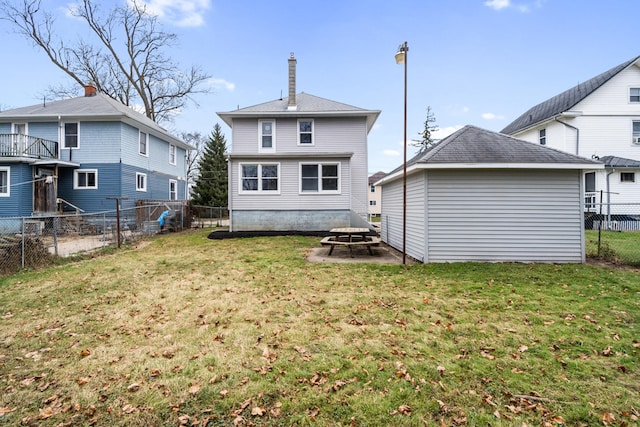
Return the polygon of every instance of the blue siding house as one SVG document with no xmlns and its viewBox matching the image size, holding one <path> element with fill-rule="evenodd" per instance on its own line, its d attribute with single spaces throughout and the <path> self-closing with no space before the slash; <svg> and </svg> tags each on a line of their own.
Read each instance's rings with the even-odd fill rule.
<svg viewBox="0 0 640 427">
<path fill-rule="evenodd" d="M 85 96 L 9 110 L 0 112 L 0 217 L 43 215 L 78 209 L 88 213 L 114 209 L 114 197 L 125 199 L 121 204 L 123 208 L 135 206 L 136 201 L 141 199 L 186 200 L 186 154 L 192 147 L 173 135 L 145 116 L 101 93 L 90 84 L 85 87 Z"/>
</svg>

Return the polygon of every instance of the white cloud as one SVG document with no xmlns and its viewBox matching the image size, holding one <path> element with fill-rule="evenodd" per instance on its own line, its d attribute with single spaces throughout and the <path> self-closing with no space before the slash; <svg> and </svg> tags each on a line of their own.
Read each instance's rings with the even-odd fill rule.
<svg viewBox="0 0 640 427">
<path fill-rule="evenodd" d="M 210 4 L 210 0 L 127 0 L 133 2 L 146 6 L 148 12 L 181 27 L 196 27 L 204 24 L 204 15 Z"/>
<path fill-rule="evenodd" d="M 485 6 L 487 6 L 495 10 L 499 10 L 510 7 L 510 0 L 489 0 L 484 2 Z"/>
<path fill-rule="evenodd" d="M 483 113 L 481 116 L 483 119 L 488 120 L 504 119 L 504 116 L 500 115 L 497 115 L 493 113 Z"/>
<path fill-rule="evenodd" d="M 532 8 L 541 8 L 545 0 L 536 0 L 525 3 L 514 4 L 509 0 L 488 0 L 484 2 L 484 5 L 491 8 L 495 10 L 500 10 L 509 8 L 514 9 L 520 12 L 525 13 L 531 12 Z"/>
<path fill-rule="evenodd" d="M 383 154 L 386 156 L 400 156 L 400 152 L 396 150 L 392 150 L 389 149 L 385 150 L 384 149 Z"/>
<path fill-rule="evenodd" d="M 208 81 L 209 87 L 214 90 L 224 89 L 228 91 L 233 91 L 235 88 L 235 84 L 231 82 L 229 82 L 224 79 L 218 78 L 209 78 Z"/>
<path fill-rule="evenodd" d="M 432 133 L 432 136 L 434 140 L 439 140 L 443 139 L 452 134 L 463 127 L 462 125 L 456 125 L 454 126 L 450 126 L 442 128 L 440 128 L 436 131 Z"/>
</svg>

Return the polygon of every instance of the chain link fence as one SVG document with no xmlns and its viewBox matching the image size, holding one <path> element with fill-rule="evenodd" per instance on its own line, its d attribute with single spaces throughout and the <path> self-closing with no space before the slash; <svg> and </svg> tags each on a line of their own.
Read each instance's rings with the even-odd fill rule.
<svg viewBox="0 0 640 427">
<path fill-rule="evenodd" d="M 136 208 L 118 209 L 90 214 L 77 214 L 25 217 L 10 217 L 0 218 L 0 275 L 9 274 L 24 268 L 35 268 L 51 265 L 59 258 L 132 243 L 144 237 L 166 232 L 180 231 L 194 227 L 201 228 L 214 228 L 228 226 L 228 209 L 224 207 L 193 206 L 184 201 L 144 200 L 137 202 Z"/>
<path fill-rule="evenodd" d="M 585 238 L 587 257 L 600 259 L 621 264 L 636 266 L 640 265 L 640 204 L 622 204 L 600 203 L 587 203 L 588 210 L 585 214 L 584 218 Z"/>
</svg>

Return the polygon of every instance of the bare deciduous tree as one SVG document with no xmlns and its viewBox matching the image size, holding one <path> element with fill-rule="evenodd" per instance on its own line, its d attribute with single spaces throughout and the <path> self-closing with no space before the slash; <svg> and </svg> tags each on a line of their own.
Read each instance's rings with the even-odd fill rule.
<svg viewBox="0 0 640 427">
<path fill-rule="evenodd" d="M 169 120 L 172 112 L 185 107 L 193 94 L 208 92 L 202 85 L 210 76 L 195 66 L 186 71 L 181 71 L 175 63 L 163 53 L 163 49 L 176 43 L 177 35 L 162 31 L 157 17 L 147 12 L 146 7 L 133 0 L 107 11 L 101 11 L 96 0 L 83 0 L 68 9 L 70 14 L 86 23 L 95 39 L 95 43 L 82 39 L 74 43 L 56 37 L 55 18 L 50 12 L 42 9 L 40 0 L 1 0 L 0 5 L 1 19 L 11 22 L 18 33 L 29 39 L 46 54 L 51 61 L 81 86 L 93 82 L 100 91 L 126 105 L 141 104 L 147 117 L 157 122 Z M 49 88 L 53 94 L 59 96 L 69 92 L 65 87 Z"/>
</svg>

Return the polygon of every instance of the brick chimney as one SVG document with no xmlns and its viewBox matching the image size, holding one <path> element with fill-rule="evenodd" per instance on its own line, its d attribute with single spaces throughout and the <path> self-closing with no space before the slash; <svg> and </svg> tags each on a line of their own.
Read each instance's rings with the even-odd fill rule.
<svg viewBox="0 0 640 427">
<path fill-rule="evenodd" d="M 288 78 L 288 110 L 296 110 L 297 106 L 296 101 L 296 60 L 292 51 L 290 57 L 288 60 L 289 80 Z"/>
<path fill-rule="evenodd" d="M 97 90 L 93 82 L 90 82 L 84 87 L 85 91 L 85 97 L 89 97 L 94 96 L 97 94 Z"/>
</svg>

